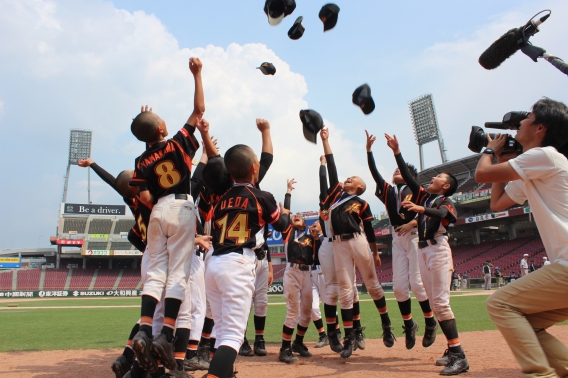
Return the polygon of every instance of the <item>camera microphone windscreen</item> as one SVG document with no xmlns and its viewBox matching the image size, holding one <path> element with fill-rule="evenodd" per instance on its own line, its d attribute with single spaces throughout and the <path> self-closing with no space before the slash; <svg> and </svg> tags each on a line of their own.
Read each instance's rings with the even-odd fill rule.
<svg viewBox="0 0 568 378">
<path fill-rule="evenodd" d="M 520 49 L 518 42 L 522 37 L 521 28 L 513 28 L 506 33 L 497 40 L 487 49 L 480 55 L 478 62 L 484 69 L 491 70 L 497 68 L 502 63 Z"/>
</svg>

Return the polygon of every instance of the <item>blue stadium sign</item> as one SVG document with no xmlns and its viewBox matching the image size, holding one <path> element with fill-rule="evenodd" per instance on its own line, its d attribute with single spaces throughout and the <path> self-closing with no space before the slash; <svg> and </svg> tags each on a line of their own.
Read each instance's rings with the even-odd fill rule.
<svg viewBox="0 0 568 378">
<path fill-rule="evenodd" d="M 0 257 L 0 268 L 21 268 L 21 258 L 17 256 L 13 257 Z"/>
<path fill-rule="evenodd" d="M 272 233 L 270 237 L 268 237 L 267 242 L 268 245 L 271 246 L 283 245 L 282 235 L 280 231 L 275 231 L 272 227 L 272 225 L 269 225 L 269 231 Z M 306 219 L 306 225 L 311 226 L 314 222 L 318 220 L 317 218 L 315 219 Z"/>
</svg>

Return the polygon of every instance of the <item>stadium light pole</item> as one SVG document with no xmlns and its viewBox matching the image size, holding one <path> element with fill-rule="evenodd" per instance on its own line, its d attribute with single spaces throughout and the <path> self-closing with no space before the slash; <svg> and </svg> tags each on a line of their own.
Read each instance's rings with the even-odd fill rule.
<svg viewBox="0 0 568 378">
<path fill-rule="evenodd" d="M 40 240 L 43 235 L 44 234 L 38 236 L 38 244 L 37 248 L 39 248 L 40 242 Z"/>
<path fill-rule="evenodd" d="M 424 167 L 423 145 L 436 140 L 438 141 L 442 162 L 446 164 L 447 160 L 443 139 L 439 128 L 435 109 L 432 94 L 425 94 L 409 102 L 409 108 L 416 142 L 419 146 L 420 164 L 420 170 L 422 171 Z"/>
<path fill-rule="evenodd" d="M 92 130 L 71 129 L 70 132 L 69 146 L 68 163 L 65 179 L 62 201 L 64 204 L 66 201 L 71 165 L 77 165 L 79 160 L 89 158 L 91 153 L 92 137 Z M 88 203 L 91 203 L 90 198 L 90 171 L 88 174 Z"/>
</svg>

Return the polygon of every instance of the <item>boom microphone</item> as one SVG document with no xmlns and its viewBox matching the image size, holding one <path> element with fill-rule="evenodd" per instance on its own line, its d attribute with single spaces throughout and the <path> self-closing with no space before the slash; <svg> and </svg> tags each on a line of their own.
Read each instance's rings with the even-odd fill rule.
<svg viewBox="0 0 568 378">
<path fill-rule="evenodd" d="M 487 70 L 491 70 L 496 68 L 507 59 L 524 46 L 528 44 L 528 41 L 531 36 L 539 32 L 538 26 L 544 22 L 551 15 L 548 13 L 535 22 L 531 19 L 527 24 L 518 28 L 514 28 L 508 31 L 497 40 L 487 49 L 482 53 L 478 60 L 481 66 Z"/>
</svg>

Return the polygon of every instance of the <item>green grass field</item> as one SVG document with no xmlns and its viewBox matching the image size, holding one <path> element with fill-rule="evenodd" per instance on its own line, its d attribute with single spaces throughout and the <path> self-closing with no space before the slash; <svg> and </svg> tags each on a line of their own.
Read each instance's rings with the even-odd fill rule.
<svg viewBox="0 0 568 378">
<path fill-rule="evenodd" d="M 18 309 L 0 309 L 0 332 L 3 341 L 0 345 L 0 352 L 13 351 L 50 350 L 95 349 L 119 348 L 124 346 L 130 330 L 139 317 L 140 298 L 123 298 L 79 299 L 69 298 L 52 300 L 29 300 L 17 302 Z M 496 329 L 489 317 L 485 308 L 486 296 L 464 296 L 469 291 L 452 293 L 451 305 L 458 322 L 459 332 Z M 286 306 L 275 304 L 268 307 L 265 335 L 266 342 L 280 342 L 282 327 L 286 312 Z M 362 324 L 368 328 L 364 332 L 368 338 L 377 338 L 381 336 L 380 321 L 376 308 L 368 295 L 361 295 Z M 402 335 L 402 320 L 395 301 L 390 300 L 387 303 L 396 336 Z M 413 300 L 414 319 L 420 324 L 422 334 L 424 323 L 420 313 L 418 303 Z M 317 341 L 317 332 L 312 324 L 306 335 L 306 341 Z M 284 299 L 282 295 L 270 295 L 269 303 L 283 303 Z M 253 322 L 251 317 L 247 333 L 250 338 L 254 338 Z M 0 308 L 4 308 L 16 302 L 1 300 Z M 103 306 L 103 308 L 63 308 L 63 306 L 83 307 L 88 306 Z M 112 306 L 134 306 L 126 308 L 112 308 Z M 34 309 L 30 307 L 59 307 Z M 393 298 L 392 293 L 388 293 L 386 298 Z"/>
</svg>

